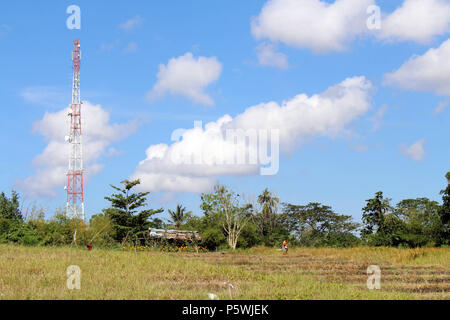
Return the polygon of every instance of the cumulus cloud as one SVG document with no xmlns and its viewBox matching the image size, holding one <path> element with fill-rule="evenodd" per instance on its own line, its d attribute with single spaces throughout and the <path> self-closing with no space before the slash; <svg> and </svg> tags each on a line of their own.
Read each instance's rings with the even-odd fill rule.
<svg viewBox="0 0 450 320">
<path fill-rule="evenodd" d="M 414 56 L 406 62 L 397 70 L 391 73 L 386 74 L 384 80 L 384 84 L 409 90 L 422 91 L 430 91 L 440 95 L 450 95 L 450 39 L 442 43 L 439 48 L 431 48 L 423 56 Z"/>
<path fill-rule="evenodd" d="M 330 3 L 323 0 L 270 0 L 265 3 L 259 15 L 251 20 L 251 32 L 256 39 L 269 39 L 273 42 L 281 42 L 292 47 L 311 50 L 318 53 L 326 53 L 345 50 L 351 42 L 358 38 L 372 36 L 380 40 L 396 42 L 401 41 L 411 41 L 421 43 L 427 43 L 436 36 L 445 34 L 450 31 L 450 3 L 446 0 L 406 0 L 393 12 L 380 14 L 380 28 L 369 28 L 367 23 L 373 19 L 373 13 L 369 9 L 376 5 L 375 0 L 337 0 Z"/>
<path fill-rule="evenodd" d="M 307 48 L 320 53 L 345 50 L 348 44 L 358 36 L 368 31 L 366 23 L 367 17 L 367 8 L 374 3 L 374 0 L 338 0 L 331 4 L 323 1 L 315 0 L 269 0 L 263 7 L 258 17 L 254 18 L 251 23 L 251 29 L 253 36 L 257 39 L 267 38 L 274 42 L 280 41 L 288 45 L 298 48 Z"/>
<path fill-rule="evenodd" d="M 418 162 L 423 160 L 426 155 L 426 151 L 425 153 L 424 148 L 425 140 L 423 139 L 417 141 L 410 146 L 401 145 L 400 147 L 400 151 L 405 155 L 409 157 L 413 160 Z"/>
<path fill-rule="evenodd" d="M 146 159 L 139 164 L 132 178 L 141 179 L 141 189 L 149 191 L 196 192 L 208 191 L 215 182 L 218 176 L 235 175 L 255 175 L 263 172 L 261 166 L 267 164 L 260 155 L 271 152 L 272 159 L 278 148 L 283 152 L 290 152 L 314 137 L 323 136 L 334 137 L 338 135 L 353 121 L 368 111 L 371 105 L 372 84 L 363 77 L 353 77 L 329 88 L 323 93 L 310 96 L 300 94 L 280 104 L 276 102 L 262 103 L 251 107 L 235 117 L 225 115 L 216 121 L 202 126 L 197 125 L 192 129 L 176 132 L 171 145 L 165 144 L 151 145 L 146 152 Z M 242 146 L 233 139 L 228 139 L 228 132 L 237 133 L 266 132 L 268 150 L 261 150 L 261 145 L 246 143 L 245 162 L 233 162 L 241 150 L 237 150 Z M 272 132 L 277 132 L 276 142 Z M 177 136 L 183 137 L 180 141 Z M 178 161 L 182 159 L 189 161 Z"/>
<path fill-rule="evenodd" d="M 31 164 L 36 168 L 36 172 L 23 180 L 17 181 L 17 187 L 24 191 L 30 196 L 46 196 L 51 197 L 56 196 L 55 188 L 62 187 L 67 183 L 66 178 L 68 163 L 69 147 L 64 138 L 68 131 L 67 114 L 67 109 L 56 112 L 47 112 L 42 119 L 34 124 L 33 132 L 42 135 L 47 142 L 47 145 L 41 154 L 35 157 Z M 108 112 L 99 105 L 93 105 L 88 102 L 83 102 L 83 154 L 85 169 L 85 180 L 87 180 L 101 171 L 103 165 L 98 162 L 101 156 L 106 153 L 106 148 L 114 142 L 124 138 L 131 134 L 137 129 L 138 123 L 135 121 L 119 124 L 115 123 L 110 123 L 110 116 Z"/>
<path fill-rule="evenodd" d="M 263 43 L 257 47 L 257 51 L 258 59 L 259 63 L 264 66 L 270 66 L 277 67 L 281 69 L 287 69 L 289 64 L 287 56 L 284 54 L 276 51 L 277 48 L 275 44 Z"/>
<path fill-rule="evenodd" d="M 450 29 L 450 3 L 446 0 L 405 0 L 400 7 L 386 17 L 382 22 L 382 27 L 379 34 L 381 38 L 399 41 L 413 41 L 421 43 L 427 43 L 435 36 L 448 33 Z"/>
<path fill-rule="evenodd" d="M 204 92 L 207 86 L 216 81 L 220 76 L 222 69 L 221 63 L 214 57 L 200 57 L 196 58 L 189 52 L 184 55 L 179 57 L 170 59 L 167 65 L 161 64 L 157 76 L 158 80 L 151 91 L 148 96 L 152 98 L 163 96 L 168 93 L 185 96 L 191 99 L 195 102 L 207 105 L 214 105 L 213 99 Z"/>
</svg>

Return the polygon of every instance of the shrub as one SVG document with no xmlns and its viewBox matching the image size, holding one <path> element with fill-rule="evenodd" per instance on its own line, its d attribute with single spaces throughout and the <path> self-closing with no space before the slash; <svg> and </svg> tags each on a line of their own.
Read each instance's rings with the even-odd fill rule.
<svg viewBox="0 0 450 320">
<path fill-rule="evenodd" d="M 215 228 L 209 228 L 204 231 L 200 234 L 203 240 L 201 244 L 209 250 L 215 250 L 221 246 L 226 245 L 226 239 L 221 229 Z"/>
<path fill-rule="evenodd" d="M 242 231 L 237 243 L 237 247 L 240 248 L 249 248 L 262 243 L 262 240 L 260 235 L 258 232 L 256 225 L 252 223 L 248 223 L 244 228 Z"/>
</svg>

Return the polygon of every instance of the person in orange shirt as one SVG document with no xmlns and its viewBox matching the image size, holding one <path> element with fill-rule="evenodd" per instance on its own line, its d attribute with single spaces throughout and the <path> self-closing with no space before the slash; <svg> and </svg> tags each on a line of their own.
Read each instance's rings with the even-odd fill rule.
<svg viewBox="0 0 450 320">
<path fill-rule="evenodd" d="M 283 251 L 283 254 L 287 254 L 288 253 L 288 249 L 287 240 L 284 240 L 282 247 Z"/>
</svg>

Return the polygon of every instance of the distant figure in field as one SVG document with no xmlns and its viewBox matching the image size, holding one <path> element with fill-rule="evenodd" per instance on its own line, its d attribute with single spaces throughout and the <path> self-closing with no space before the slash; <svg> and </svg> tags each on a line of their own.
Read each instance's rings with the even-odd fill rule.
<svg viewBox="0 0 450 320">
<path fill-rule="evenodd" d="M 287 254 L 288 253 L 288 249 L 287 240 L 285 240 L 282 245 L 283 254 Z"/>
<path fill-rule="evenodd" d="M 89 251 L 92 250 L 92 246 L 93 248 L 92 244 L 89 243 L 87 246 L 87 247 Z"/>
</svg>

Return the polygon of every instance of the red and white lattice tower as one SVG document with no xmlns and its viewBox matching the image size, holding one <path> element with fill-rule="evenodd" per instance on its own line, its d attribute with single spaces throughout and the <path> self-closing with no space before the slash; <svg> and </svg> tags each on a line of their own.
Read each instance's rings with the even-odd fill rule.
<svg viewBox="0 0 450 320">
<path fill-rule="evenodd" d="M 80 96 L 80 71 L 81 53 L 79 40 L 74 40 L 74 48 L 72 56 L 73 64 L 73 76 L 72 99 L 72 103 L 68 111 L 68 114 L 70 126 L 69 133 L 65 140 L 70 144 L 69 157 L 69 165 L 67 175 L 68 179 L 67 190 L 67 202 L 66 215 L 71 218 L 85 220 L 84 207 L 83 170 L 82 137 L 82 104 Z"/>
</svg>

